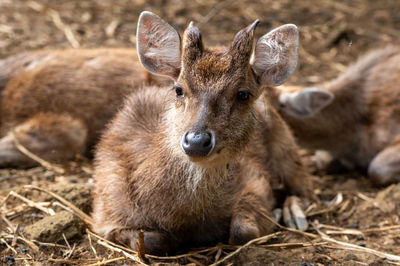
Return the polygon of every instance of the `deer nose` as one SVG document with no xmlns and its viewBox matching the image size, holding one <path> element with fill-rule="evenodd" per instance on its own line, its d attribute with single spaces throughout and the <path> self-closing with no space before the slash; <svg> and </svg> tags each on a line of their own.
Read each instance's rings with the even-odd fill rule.
<svg viewBox="0 0 400 266">
<path fill-rule="evenodd" d="M 181 145 L 185 153 L 189 156 L 195 156 L 202 157 L 208 155 L 213 148 L 215 143 L 213 134 L 209 132 L 204 132 L 200 133 L 194 132 L 186 132 L 183 137 Z"/>
</svg>

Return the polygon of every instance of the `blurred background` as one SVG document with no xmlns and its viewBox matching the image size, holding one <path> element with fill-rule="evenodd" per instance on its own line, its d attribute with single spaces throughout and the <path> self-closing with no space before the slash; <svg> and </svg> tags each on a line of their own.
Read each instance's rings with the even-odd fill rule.
<svg viewBox="0 0 400 266">
<path fill-rule="evenodd" d="M 0 58 L 26 50 L 63 48 L 68 47 L 135 47 L 135 33 L 138 16 L 142 10 L 148 10 L 157 14 L 182 32 L 191 20 L 201 29 L 205 43 L 209 45 L 229 44 L 236 32 L 256 19 L 261 21 L 257 31 L 259 37 L 273 28 L 286 23 L 293 23 L 299 26 L 301 39 L 299 64 L 289 83 L 301 85 L 311 85 L 333 77 L 346 69 L 347 65 L 365 51 L 391 43 L 396 44 L 400 39 L 400 0 L 347 0 L 343 1 L 329 0 L 279 0 L 250 1 L 246 0 L 198 0 L 194 1 L 172 0 L 104 0 L 100 1 L 88 0 L 0 0 Z"/>
</svg>

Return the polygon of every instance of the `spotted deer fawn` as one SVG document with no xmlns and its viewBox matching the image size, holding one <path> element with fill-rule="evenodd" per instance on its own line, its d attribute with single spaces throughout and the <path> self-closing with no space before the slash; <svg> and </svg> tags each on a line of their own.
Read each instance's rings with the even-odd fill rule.
<svg viewBox="0 0 400 266">
<path fill-rule="evenodd" d="M 141 62 L 151 72 L 169 77 L 175 81 L 174 86 L 166 88 L 148 87 L 128 97 L 123 107 L 113 120 L 100 141 L 95 155 L 94 230 L 107 238 L 137 249 L 138 231 L 143 229 L 146 253 L 162 254 L 173 252 L 182 247 L 204 245 L 226 240 L 233 244 L 241 244 L 267 233 L 274 227 L 268 218 L 275 202 L 272 192 L 273 183 L 285 183 L 290 195 L 310 196 L 309 178 L 298 157 L 296 144 L 287 127 L 272 106 L 258 99 L 265 85 L 277 85 L 283 83 L 293 71 L 297 61 L 298 33 L 295 25 L 284 25 L 261 37 L 253 48 L 253 33 L 258 21 L 238 32 L 228 48 L 206 48 L 203 44 L 199 29 L 190 23 L 184 33 L 182 41 L 179 34 L 168 24 L 151 12 L 143 12 L 139 19 L 137 33 L 137 48 Z M 290 212 L 290 217 L 300 229 L 305 229 L 306 222 L 297 202 L 291 196 L 286 200 L 284 213 Z"/>
<path fill-rule="evenodd" d="M 22 53 L 0 61 L 0 167 L 24 167 L 33 166 L 35 162 L 20 152 L 15 145 L 15 137 L 27 149 L 45 160 L 58 162 L 73 159 L 75 155 L 87 151 L 97 141 L 102 130 L 115 113 L 124 96 L 150 79 L 148 72 L 141 68 L 135 49 L 71 49 L 56 51 L 41 51 Z"/>
<path fill-rule="evenodd" d="M 312 149 L 326 150 L 335 158 L 340 160 L 345 167 L 367 169 L 369 177 L 378 185 L 383 185 L 400 182 L 400 48 L 390 46 L 379 50 L 376 50 L 363 57 L 339 77 L 316 88 L 306 88 L 294 87 L 281 90 L 270 88 L 267 94 L 292 129 L 300 145 Z"/>
</svg>

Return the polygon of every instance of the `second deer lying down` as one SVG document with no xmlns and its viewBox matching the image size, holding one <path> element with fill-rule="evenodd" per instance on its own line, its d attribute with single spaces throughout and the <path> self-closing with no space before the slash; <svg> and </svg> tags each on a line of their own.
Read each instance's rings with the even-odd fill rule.
<svg viewBox="0 0 400 266">
<path fill-rule="evenodd" d="M 270 104 L 258 100 L 264 85 L 275 85 L 283 83 L 294 70 L 297 59 L 298 35 L 295 25 L 285 25 L 270 32 L 259 39 L 253 52 L 253 33 L 258 21 L 238 32 L 229 48 L 207 48 L 203 46 L 199 30 L 191 23 L 186 30 L 181 44 L 180 36 L 171 26 L 150 12 L 143 12 L 139 19 L 137 37 L 138 54 L 143 65 L 154 73 L 168 76 L 175 81 L 175 85 L 168 88 L 149 87 L 129 97 L 98 145 L 95 159 L 94 229 L 102 235 L 137 250 L 138 231 L 143 228 L 146 252 L 166 254 L 182 247 L 204 245 L 226 240 L 233 244 L 240 244 L 269 232 L 273 226 L 265 216 L 269 215 L 275 203 L 271 188 L 274 183 L 285 183 L 290 193 L 309 197 L 311 192 L 308 176 L 299 159 L 296 145 L 287 127 Z M 305 220 L 295 203 L 288 200 L 284 213 L 291 212 L 301 229 L 305 229 Z"/>
<path fill-rule="evenodd" d="M 15 136 L 25 148 L 44 159 L 58 162 L 74 158 L 76 154 L 86 151 L 96 142 L 105 125 L 116 112 L 124 96 L 145 83 L 148 79 L 148 74 L 140 65 L 135 49 L 108 49 L 71 49 L 55 51 L 41 51 L 22 53 L 0 61 L 0 167 L 23 167 L 32 166 L 35 162 L 20 152 L 15 145 Z"/>
<path fill-rule="evenodd" d="M 326 150 L 335 158 L 340 160 L 343 165 L 353 168 L 358 167 L 368 170 L 368 174 L 373 181 L 380 185 L 400 182 L 400 47 L 387 47 L 372 52 L 362 58 L 358 62 L 337 78 L 317 88 L 293 88 L 286 90 L 271 89 L 268 94 L 280 111 L 283 117 L 291 127 L 300 144 L 306 148 Z"/>
</svg>

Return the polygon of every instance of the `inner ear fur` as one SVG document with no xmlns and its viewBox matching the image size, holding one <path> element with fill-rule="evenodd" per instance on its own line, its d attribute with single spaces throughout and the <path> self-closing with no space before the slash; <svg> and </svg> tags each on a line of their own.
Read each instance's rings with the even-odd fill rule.
<svg viewBox="0 0 400 266">
<path fill-rule="evenodd" d="M 260 84 L 271 86 L 277 86 L 286 81 L 293 72 L 297 64 L 298 52 L 298 46 L 299 40 L 297 27 L 292 24 L 286 24 L 275 29 L 261 37 L 257 42 L 255 48 L 251 61 L 252 68 L 256 75 Z"/>
<path fill-rule="evenodd" d="M 179 75 L 181 67 L 181 41 L 178 32 L 170 25 L 156 15 L 148 11 L 144 11 L 140 15 L 137 28 L 136 41 L 138 55 L 141 63 L 147 70 L 155 74 L 168 76 L 175 80 Z"/>
</svg>

